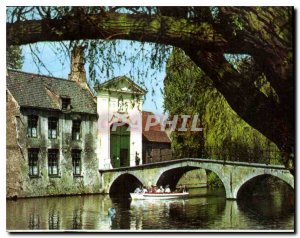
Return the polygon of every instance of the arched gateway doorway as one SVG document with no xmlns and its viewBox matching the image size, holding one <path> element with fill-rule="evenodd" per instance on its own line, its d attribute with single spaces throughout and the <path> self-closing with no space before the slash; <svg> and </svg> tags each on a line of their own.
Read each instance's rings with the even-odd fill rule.
<svg viewBox="0 0 300 238">
<path fill-rule="evenodd" d="M 125 167 L 130 165 L 130 129 L 128 125 L 119 126 L 112 124 L 110 128 L 110 153 L 111 163 L 113 168 Z"/>
</svg>

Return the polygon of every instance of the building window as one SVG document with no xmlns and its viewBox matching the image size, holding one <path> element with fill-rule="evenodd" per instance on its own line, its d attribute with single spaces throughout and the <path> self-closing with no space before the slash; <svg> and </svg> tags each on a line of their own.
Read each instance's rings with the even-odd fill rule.
<svg viewBox="0 0 300 238">
<path fill-rule="evenodd" d="M 38 120 L 38 116 L 33 115 L 29 115 L 28 118 L 28 129 L 27 131 L 28 137 L 37 137 L 37 128 Z"/>
<path fill-rule="evenodd" d="M 57 138 L 57 133 L 58 123 L 58 119 L 53 117 L 49 117 L 51 118 L 48 118 L 48 137 L 49 139 L 53 139 Z"/>
<path fill-rule="evenodd" d="M 58 152 L 60 152 L 56 149 L 49 149 L 48 152 L 48 174 L 53 176 L 58 175 Z"/>
<path fill-rule="evenodd" d="M 35 177 L 39 175 L 38 160 L 38 156 L 39 150 L 37 149 L 28 149 L 28 158 L 29 172 L 29 176 L 31 177 Z"/>
<path fill-rule="evenodd" d="M 81 151 L 79 150 L 72 150 L 72 157 L 73 171 L 73 175 L 81 175 Z"/>
<path fill-rule="evenodd" d="M 71 99 L 67 97 L 63 97 L 62 99 L 61 97 L 61 109 L 64 110 L 71 110 Z"/>
<path fill-rule="evenodd" d="M 80 129 L 81 121 L 77 120 L 74 120 L 72 126 L 72 140 L 79 140 L 80 138 Z"/>
</svg>

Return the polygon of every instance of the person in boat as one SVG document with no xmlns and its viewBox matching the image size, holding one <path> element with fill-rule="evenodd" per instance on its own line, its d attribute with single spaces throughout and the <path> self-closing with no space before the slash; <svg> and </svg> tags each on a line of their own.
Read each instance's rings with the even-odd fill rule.
<svg viewBox="0 0 300 238">
<path fill-rule="evenodd" d="M 158 193 L 164 193 L 164 189 L 161 185 L 156 191 Z"/>
<path fill-rule="evenodd" d="M 134 191 L 134 193 L 141 193 L 142 191 L 140 187 L 137 187 Z"/>
<path fill-rule="evenodd" d="M 152 193 L 156 193 L 157 191 L 157 187 L 153 185 L 151 185 L 150 193 L 151 192 Z"/>
<path fill-rule="evenodd" d="M 147 189 L 146 186 L 143 186 L 142 192 L 143 191 L 145 193 L 149 191 Z"/>
<path fill-rule="evenodd" d="M 188 192 L 188 189 L 186 185 L 184 185 L 183 188 L 183 192 Z"/>
<path fill-rule="evenodd" d="M 165 192 L 166 193 L 171 193 L 171 191 L 169 185 L 166 185 Z"/>
<path fill-rule="evenodd" d="M 177 194 L 178 193 L 182 193 L 183 192 L 183 188 L 181 184 L 179 187 L 179 188 L 176 189 Z"/>
</svg>

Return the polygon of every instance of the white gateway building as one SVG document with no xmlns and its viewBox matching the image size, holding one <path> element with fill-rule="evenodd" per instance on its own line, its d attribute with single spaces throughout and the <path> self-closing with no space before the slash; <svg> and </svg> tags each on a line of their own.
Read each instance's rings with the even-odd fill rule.
<svg viewBox="0 0 300 238">
<path fill-rule="evenodd" d="M 97 95 L 98 130 L 98 135 L 99 141 L 97 150 L 97 154 L 99 159 L 99 169 L 106 169 L 130 166 L 135 166 L 137 162 L 136 157 L 141 158 L 142 154 L 142 108 L 144 97 L 146 91 L 124 75 L 120 77 L 117 77 L 96 86 L 95 88 Z"/>
</svg>

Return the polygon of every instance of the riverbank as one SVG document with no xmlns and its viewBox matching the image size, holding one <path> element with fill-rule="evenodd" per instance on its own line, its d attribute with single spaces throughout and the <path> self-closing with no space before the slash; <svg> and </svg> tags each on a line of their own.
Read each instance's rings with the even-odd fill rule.
<svg viewBox="0 0 300 238">
<path fill-rule="evenodd" d="M 189 171 L 184 174 L 180 179 L 178 182 L 176 187 L 184 186 L 184 185 L 188 187 L 189 188 L 200 188 L 207 187 L 207 178 L 206 171 L 203 169 L 197 169 L 195 170 Z"/>
</svg>

